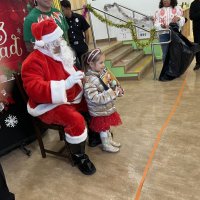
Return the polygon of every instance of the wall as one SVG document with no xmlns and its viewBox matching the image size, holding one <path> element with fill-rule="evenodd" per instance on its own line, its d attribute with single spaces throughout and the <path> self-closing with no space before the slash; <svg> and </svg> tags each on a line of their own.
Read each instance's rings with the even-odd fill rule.
<svg viewBox="0 0 200 200">
<path fill-rule="evenodd" d="M 151 16 L 154 15 L 156 9 L 158 9 L 158 7 L 160 0 L 142 0 L 138 1 L 128 0 L 109 0 L 109 2 L 106 0 L 87 0 L 87 3 L 90 3 L 92 6 L 101 10 L 103 10 L 104 5 L 107 4 L 112 4 L 115 2 L 119 4 L 129 8 Z M 94 28 L 95 38 L 96 40 L 101 39 L 107 38 L 108 37 L 105 24 L 100 22 L 97 18 L 92 15 L 92 23 Z M 110 37 L 117 37 L 117 32 L 119 32 L 120 31 L 115 28 L 108 27 L 109 31 Z M 180 6 L 182 2 L 186 2 L 189 3 L 193 0 L 178 0 Z"/>
<path fill-rule="evenodd" d="M 141 13 L 146 13 L 148 15 L 153 15 L 155 11 L 158 7 L 160 0 L 142 0 L 138 1 L 130 0 L 109 0 L 109 3 L 108 0 L 87 0 L 87 2 L 91 4 L 93 6 L 97 8 L 98 8 L 102 9 L 105 4 L 111 4 L 115 2 L 117 3 L 138 11 L 143 12 Z M 183 2 L 189 3 L 193 1 L 191 0 L 178 0 L 179 6 Z M 148 1 L 148 5 L 147 3 Z"/>
</svg>

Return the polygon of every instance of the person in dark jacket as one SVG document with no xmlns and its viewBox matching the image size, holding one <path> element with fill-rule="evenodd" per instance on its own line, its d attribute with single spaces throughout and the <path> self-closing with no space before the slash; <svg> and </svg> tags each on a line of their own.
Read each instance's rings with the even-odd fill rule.
<svg viewBox="0 0 200 200">
<path fill-rule="evenodd" d="M 193 24 L 193 30 L 194 42 L 200 44 L 200 0 L 194 0 L 191 4 L 189 14 L 190 20 L 192 20 Z M 194 68 L 194 70 L 196 70 L 200 69 L 200 52 L 196 53 L 196 64 Z"/>
<path fill-rule="evenodd" d="M 80 66 L 76 66 L 80 69 L 82 69 L 82 61 L 81 59 L 82 55 L 88 51 L 89 37 L 89 30 L 90 26 L 86 20 L 83 16 L 77 13 L 72 12 L 71 7 L 71 3 L 67 0 L 63 0 L 59 3 L 61 3 L 62 9 L 65 16 L 67 22 L 69 26 L 68 33 L 68 37 L 70 45 L 75 52 L 80 64 Z"/>
</svg>

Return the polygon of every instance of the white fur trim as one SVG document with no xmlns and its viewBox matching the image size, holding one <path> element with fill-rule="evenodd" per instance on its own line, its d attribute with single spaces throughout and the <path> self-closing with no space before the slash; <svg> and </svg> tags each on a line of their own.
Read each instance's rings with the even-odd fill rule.
<svg viewBox="0 0 200 200">
<path fill-rule="evenodd" d="M 70 67 L 66 67 L 63 61 L 61 61 L 66 72 L 68 72 L 70 74 L 74 74 L 76 71 L 74 67 L 75 66 Z"/>
<path fill-rule="evenodd" d="M 87 129 L 85 126 L 84 132 L 79 136 L 71 136 L 67 133 L 65 133 L 65 137 L 67 142 L 71 144 L 78 144 L 86 140 L 87 136 Z"/>
<path fill-rule="evenodd" d="M 29 104 L 27 104 L 27 109 L 29 114 L 35 117 L 39 116 L 51 110 L 60 105 L 61 104 L 41 104 L 34 108 L 31 108 Z"/>
<path fill-rule="evenodd" d="M 63 80 L 59 81 L 52 81 L 50 82 L 51 88 L 51 93 L 52 103 L 56 104 L 59 103 L 67 103 L 67 98 L 65 86 L 65 81 Z"/>
<path fill-rule="evenodd" d="M 54 59 L 54 60 L 62 62 L 62 59 L 61 58 L 57 56 L 57 57 L 52 55 L 49 51 L 43 48 L 35 46 L 34 49 L 36 49 L 40 51 L 42 53 Z"/>
<path fill-rule="evenodd" d="M 62 29 L 58 26 L 54 31 L 54 32 L 51 33 L 46 35 L 42 36 L 42 40 L 46 43 L 52 42 L 53 41 L 57 39 L 63 35 L 63 33 Z"/>
<path fill-rule="evenodd" d="M 44 41 L 40 40 L 36 40 L 35 43 L 35 45 L 40 47 L 44 47 L 45 43 Z"/>
</svg>

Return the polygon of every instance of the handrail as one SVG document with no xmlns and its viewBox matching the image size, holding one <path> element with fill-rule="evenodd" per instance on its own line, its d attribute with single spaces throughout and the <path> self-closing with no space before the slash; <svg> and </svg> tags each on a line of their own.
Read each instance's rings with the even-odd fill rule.
<svg viewBox="0 0 200 200">
<path fill-rule="evenodd" d="M 169 29 L 167 30 L 158 30 L 156 31 L 158 34 L 162 32 L 169 32 L 169 36 L 170 36 L 168 41 L 164 42 L 155 42 L 151 43 L 152 60 L 153 64 L 153 79 L 156 80 L 156 74 L 155 57 L 155 50 L 154 46 L 159 45 L 169 44 L 171 41 L 171 30 Z M 91 7 L 94 9 L 104 14 L 106 19 L 106 15 L 110 16 L 123 22 L 126 23 L 126 21 L 118 17 L 112 15 L 108 13 L 94 7 Z M 96 47 L 96 42 L 95 38 L 94 33 L 92 22 L 90 13 L 89 11 L 89 15 L 92 32 L 94 45 L 95 49 Z M 119 6 L 124 8 L 133 12 L 135 12 L 141 15 L 147 17 L 145 18 L 149 18 L 150 17 L 146 15 L 137 11 L 131 9 L 124 6 L 118 4 Z M 149 32 L 151 31 L 142 27 L 136 26 L 138 25 L 133 24 L 134 27 L 141 29 L 145 31 Z M 110 44 L 110 38 L 108 28 L 108 26 L 106 22 L 107 33 L 109 42 Z M 74 11 L 78 11 L 83 9 L 84 8 L 82 8 L 74 10 Z"/>
<path fill-rule="evenodd" d="M 128 22 L 124 20 L 115 16 L 103 11 L 98 9 L 94 7 L 91 7 L 94 9 L 107 15 L 119 20 L 125 22 L 125 23 Z M 132 25 L 135 27 L 141 29 L 145 31 L 150 32 L 150 30 L 144 28 L 136 25 L 134 24 Z"/>
<path fill-rule="evenodd" d="M 126 23 L 128 22 L 120 18 L 110 14 L 101 10 L 91 6 L 93 9 L 98 11 L 104 14 L 105 18 L 108 16 L 112 17 L 125 23 Z M 96 42 L 94 32 L 94 30 L 91 17 L 90 11 L 88 12 L 89 14 L 89 18 L 92 32 L 93 38 L 94 48 L 96 48 Z M 133 27 L 140 29 L 147 32 L 149 32 L 151 31 L 147 29 L 134 24 L 133 23 Z M 108 25 L 106 22 L 106 27 L 108 39 L 108 40 L 110 44 L 110 37 L 109 32 Z M 85 8 L 80 8 L 72 11 L 79 11 Z"/>
<path fill-rule="evenodd" d="M 169 40 L 165 42 L 155 42 L 151 43 L 152 60 L 153 64 L 153 79 L 156 80 L 156 73 L 155 58 L 155 50 L 154 46 L 159 45 L 169 44 L 171 41 L 171 30 L 169 29 L 167 30 L 158 30 L 156 31 L 158 35 L 159 34 L 163 32 L 168 32 L 170 37 L 169 36 Z M 119 6 L 133 12 L 133 17 L 135 12 L 136 13 L 137 13 L 147 18 L 148 18 L 150 17 L 144 14 L 134 10 L 126 7 L 119 4 L 116 4 Z"/>
<path fill-rule="evenodd" d="M 169 40 L 165 42 L 157 42 L 151 43 L 152 60 L 153 64 L 153 79 L 156 80 L 156 73 L 155 58 L 155 51 L 154 46 L 156 45 L 160 45 L 169 44 L 171 41 L 171 30 L 169 29 L 165 30 L 157 30 L 156 32 L 159 34 L 163 32 L 168 32 L 170 37 L 169 36 Z"/>
<path fill-rule="evenodd" d="M 134 13 L 140 14 L 141 15 L 147 18 L 148 18 L 150 17 L 142 13 L 132 9 L 126 7 L 119 4 L 116 4 L 119 6 L 133 12 Z"/>
</svg>

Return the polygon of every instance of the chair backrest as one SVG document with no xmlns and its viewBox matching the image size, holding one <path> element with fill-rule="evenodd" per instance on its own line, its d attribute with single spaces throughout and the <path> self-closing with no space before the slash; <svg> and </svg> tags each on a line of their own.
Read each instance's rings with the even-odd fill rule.
<svg viewBox="0 0 200 200">
<path fill-rule="evenodd" d="M 28 100 L 28 96 L 25 91 L 23 86 L 23 82 L 21 77 L 21 73 L 18 72 L 13 74 L 14 77 L 18 88 L 25 103 L 27 104 Z"/>
</svg>

